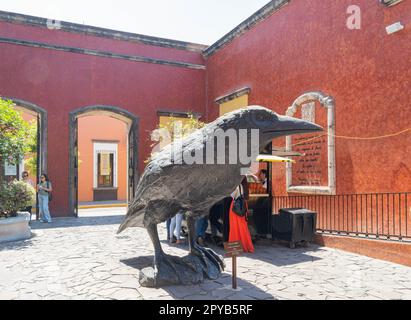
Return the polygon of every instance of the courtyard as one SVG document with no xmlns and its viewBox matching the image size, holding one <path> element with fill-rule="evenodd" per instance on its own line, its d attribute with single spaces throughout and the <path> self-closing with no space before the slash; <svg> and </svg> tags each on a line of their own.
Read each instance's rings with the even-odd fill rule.
<svg viewBox="0 0 411 320">
<path fill-rule="evenodd" d="M 132 228 L 119 235 L 115 233 L 123 218 L 124 208 L 83 209 L 78 218 L 55 218 L 51 224 L 45 224 L 35 221 L 31 223 L 33 236 L 30 240 L 0 244 L 0 299 L 125 299 L 146 300 L 159 299 L 172 300 L 176 299 L 195 300 L 302 300 L 309 299 L 318 300 L 353 299 L 411 299 L 411 268 L 396 264 L 315 245 L 291 249 L 279 243 L 265 243 L 257 246 L 255 254 L 243 254 L 238 260 L 238 290 L 231 290 L 231 259 L 226 259 L 226 269 L 221 278 L 214 281 L 206 280 L 203 284 L 188 286 L 170 286 L 158 289 L 140 287 L 138 280 L 139 270 L 152 264 L 153 248 L 146 230 L 141 228 Z M 165 224 L 159 226 L 159 232 L 164 250 L 169 253 L 181 256 L 187 253 L 188 246 L 184 245 L 177 246 L 167 244 L 166 239 Z M 222 254 L 222 249 L 212 248 Z"/>
</svg>

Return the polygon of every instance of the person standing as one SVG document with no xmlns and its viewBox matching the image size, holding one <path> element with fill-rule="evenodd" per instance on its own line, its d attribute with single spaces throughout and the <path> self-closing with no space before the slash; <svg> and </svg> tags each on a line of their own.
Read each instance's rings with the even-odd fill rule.
<svg viewBox="0 0 411 320">
<path fill-rule="evenodd" d="M 252 242 L 250 233 L 248 227 L 247 214 L 248 216 L 248 206 L 247 202 L 249 198 L 249 195 L 247 179 L 245 176 L 241 183 L 235 190 L 231 195 L 232 197 L 232 201 L 230 206 L 229 217 L 229 222 L 230 226 L 229 231 L 229 242 L 240 241 L 242 245 L 244 252 L 254 253 L 254 247 Z M 241 216 L 233 210 L 234 202 L 241 197 L 244 202 L 245 209 L 245 215 Z"/>
<path fill-rule="evenodd" d="M 205 245 L 206 231 L 208 227 L 208 224 L 209 216 L 207 215 L 197 219 L 196 224 L 196 230 L 197 242 L 200 246 L 204 246 Z"/>
<path fill-rule="evenodd" d="M 52 185 L 48 178 L 46 174 L 42 174 L 40 179 L 41 179 L 39 184 L 37 186 L 39 205 L 40 216 L 41 222 L 47 223 L 51 223 L 51 218 L 49 210 L 49 198 L 52 191 Z"/>
<path fill-rule="evenodd" d="M 171 222 L 171 218 L 170 218 L 166 220 L 166 224 L 167 236 L 167 241 L 170 241 L 170 228 Z M 174 238 L 172 237 L 171 237 L 172 240 Z"/>
<path fill-rule="evenodd" d="M 229 240 L 229 236 L 230 226 L 229 219 L 230 209 L 232 201 L 232 197 L 230 196 L 223 198 L 223 203 L 222 207 L 223 211 L 222 215 L 223 225 L 223 242 L 228 242 Z"/>
<path fill-rule="evenodd" d="M 33 183 L 29 178 L 29 173 L 27 171 L 23 171 L 22 174 L 22 178 L 23 182 L 24 182 L 30 185 L 30 186 L 34 188 L 34 184 Z M 24 211 L 29 212 L 30 216 L 30 221 L 31 219 L 32 209 L 32 205 L 30 206 L 26 206 L 28 207 L 24 208 Z"/>
<path fill-rule="evenodd" d="M 171 221 L 169 231 L 169 238 L 170 243 L 172 243 L 181 244 L 185 242 L 181 239 L 181 228 L 183 217 L 183 213 L 179 212 L 172 218 L 171 217 Z M 176 238 L 176 241 L 174 241 L 173 236 L 177 237 Z"/>
<path fill-rule="evenodd" d="M 221 241 L 218 236 L 218 232 L 219 233 L 223 234 L 223 224 L 219 220 L 223 218 L 224 206 L 224 200 L 222 200 L 213 205 L 215 206 L 213 206 L 210 210 L 209 219 L 211 230 L 211 239 L 213 243 L 217 245 L 221 243 Z"/>
</svg>

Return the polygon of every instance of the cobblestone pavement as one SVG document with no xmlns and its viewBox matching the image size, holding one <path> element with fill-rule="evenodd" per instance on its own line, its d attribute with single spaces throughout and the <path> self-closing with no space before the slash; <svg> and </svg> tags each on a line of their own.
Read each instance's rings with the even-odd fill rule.
<svg viewBox="0 0 411 320">
<path fill-rule="evenodd" d="M 138 282 L 139 270 L 152 264 L 153 249 L 146 231 L 140 228 L 129 229 L 118 236 L 115 232 L 123 217 L 118 215 L 98 217 L 90 215 L 79 218 L 66 218 L 56 219 L 50 224 L 32 223 L 33 237 L 29 240 L 4 244 L 0 244 L 0 299 L 193 299 L 210 300 L 235 299 L 411 299 L 411 268 L 333 249 L 311 245 L 307 248 L 298 248 L 293 250 L 278 244 L 257 245 L 255 254 L 245 254 L 238 259 L 238 278 L 239 290 L 235 291 L 230 288 L 231 280 L 231 260 L 226 258 L 226 272 L 216 281 L 206 281 L 202 284 L 189 286 L 171 286 L 159 289 L 141 287 Z M 187 253 L 187 246 L 170 246 L 163 240 L 163 246 L 166 252 L 176 255 L 183 255 Z M 159 227 L 161 240 L 166 238 L 165 225 Z"/>
</svg>

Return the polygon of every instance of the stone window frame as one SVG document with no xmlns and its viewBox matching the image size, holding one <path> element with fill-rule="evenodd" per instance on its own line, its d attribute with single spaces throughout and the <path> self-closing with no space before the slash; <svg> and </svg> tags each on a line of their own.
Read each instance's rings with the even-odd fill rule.
<svg viewBox="0 0 411 320">
<path fill-rule="evenodd" d="M 293 116 L 303 104 L 318 101 L 323 107 L 327 109 L 327 126 L 328 140 L 327 144 L 328 154 L 328 186 L 298 186 L 292 185 L 292 163 L 286 163 L 286 191 L 290 193 L 318 194 L 323 195 L 336 195 L 336 173 L 335 150 L 335 101 L 333 97 L 320 92 L 306 92 L 295 100 L 291 107 L 287 108 L 286 116 Z M 291 136 L 286 136 L 286 150 L 291 151 L 292 140 Z"/>
</svg>

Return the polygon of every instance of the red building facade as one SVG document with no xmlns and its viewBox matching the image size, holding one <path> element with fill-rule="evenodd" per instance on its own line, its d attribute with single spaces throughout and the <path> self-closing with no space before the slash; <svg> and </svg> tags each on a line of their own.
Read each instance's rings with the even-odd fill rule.
<svg viewBox="0 0 411 320">
<path fill-rule="evenodd" d="M 47 171 L 54 181 L 55 195 L 51 208 L 56 216 L 72 215 L 70 188 L 70 113 L 83 107 L 98 106 L 113 106 L 118 109 L 86 109 L 93 113 L 103 110 L 107 114 L 125 110 L 138 119 L 138 126 L 134 128 L 138 145 L 138 161 L 133 164 L 141 172 L 150 149 L 148 134 L 157 124 L 160 113 L 192 111 L 201 114 L 206 121 L 214 120 L 219 114 L 217 99 L 223 96 L 227 97 L 245 87 L 249 104 L 263 105 L 283 115 L 297 98 L 307 93 L 318 92 L 333 100 L 334 159 L 335 173 L 333 195 L 381 193 L 409 193 L 411 184 L 411 136 L 409 131 L 411 115 L 410 103 L 411 83 L 411 1 L 404 1 L 390 8 L 376 0 L 358 0 L 353 12 L 351 1 L 289 0 L 277 0 L 271 2 L 210 47 L 196 44 L 132 34 L 4 12 L 0 13 L 0 95 L 26 101 L 47 111 Z M 273 189 L 275 196 L 295 196 L 294 192 L 287 192 L 285 167 L 277 165 L 273 175 Z M 402 226 L 390 232 L 411 234 L 403 220 L 411 221 L 411 206 L 403 204 L 409 197 L 400 195 L 389 206 L 399 206 Z M 405 28 L 394 34 L 387 34 L 386 27 L 399 21 Z M 347 23 L 356 13 L 357 25 L 353 28 Z M 387 223 L 398 224 L 398 217 L 388 218 Z M 370 203 L 367 199 L 355 202 L 356 206 Z M 277 145 L 285 146 L 285 140 L 280 140 Z"/>
<path fill-rule="evenodd" d="M 371 137 L 394 133 L 410 127 L 411 114 L 409 109 L 411 86 L 410 56 L 411 52 L 411 30 L 406 28 L 397 34 L 387 35 L 385 27 L 399 20 L 406 25 L 411 23 L 411 3 L 406 1 L 388 9 L 377 1 L 356 1 L 361 10 L 361 30 L 352 30 L 347 27 L 349 1 L 276 1 L 286 4 L 276 12 L 263 20 L 250 30 L 236 37 L 220 49 L 217 44 L 207 49 L 207 117 L 213 120 L 219 113 L 214 99 L 243 87 L 250 87 L 249 103 L 266 106 L 281 114 L 285 114 L 289 106 L 304 92 L 321 91 L 335 99 L 335 131 L 338 136 L 361 137 Z M 411 180 L 411 160 L 404 155 L 411 153 L 411 138 L 409 134 L 396 137 L 371 141 L 336 139 L 336 165 L 337 169 L 336 188 L 338 194 L 374 192 L 410 192 Z M 275 194 L 285 195 L 285 172 L 283 167 L 275 176 Z"/>
<path fill-rule="evenodd" d="M 150 152 L 150 143 L 147 133 L 155 128 L 158 121 L 157 112 L 161 110 L 204 112 L 205 96 L 205 72 L 204 59 L 201 54 L 204 47 L 180 42 L 135 35 L 65 23 L 61 23 L 59 29 L 49 29 L 52 23 L 44 19 L 7 13 L 0 13 L 0 69 L 2 74 L 0 87 L 2 96 L 26 101 L 45 110 L 47 114 L 47 160 L 43 167 L 53 181 L 54 193 L 51 209 L 55 216 L 65 216 L 73 214 L 70 209 L 70 185 L 69 181 L 70 169 L 69 157 L 70 133 L 69 127 L 70 113 L 80 108 L 92 106 L 113 106 L 131 113 L 139 120 L 135 132 L 138 137 L 138 157 L 136 165 L 140 171 L 144 168 L 144 161 Z"/>
</svg>

